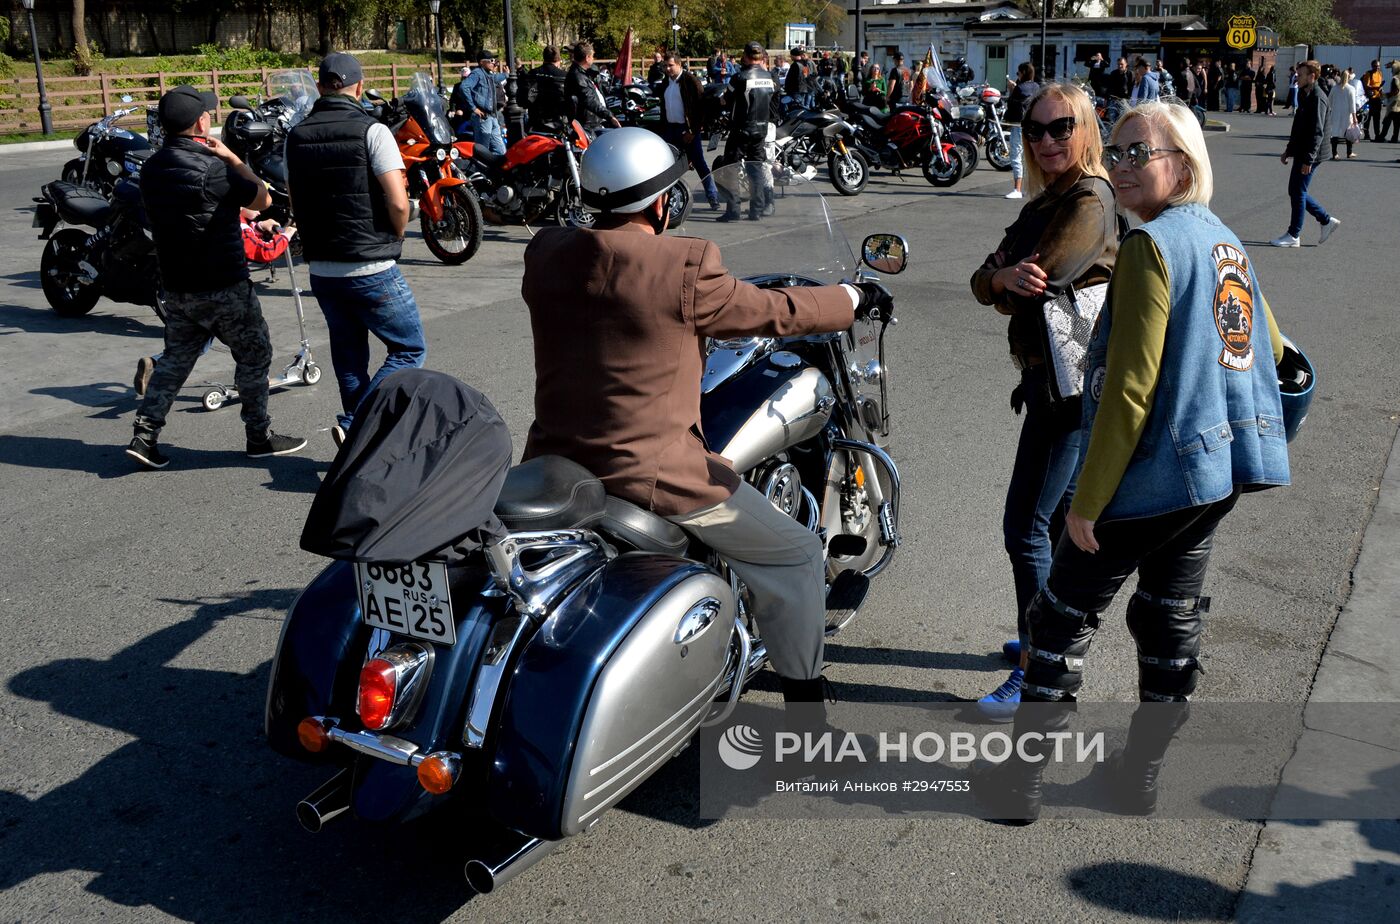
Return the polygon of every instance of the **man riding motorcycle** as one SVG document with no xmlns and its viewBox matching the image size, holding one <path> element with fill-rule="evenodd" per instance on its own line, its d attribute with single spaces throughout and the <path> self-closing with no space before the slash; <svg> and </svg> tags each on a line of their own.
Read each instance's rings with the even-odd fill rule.
<svg viewBox="0 0 1400 924">
<path fill-rule="evenodd" d="M 723 157 L 725 164 L 743 160 L 752 189 L 748 215 L 749 220 L 757 220 L 774 209 L 772 173 L 766 163 L 765 147 L 772 118 L 770 109 L 776 92 L 776 84 L 772 75 L 762 64 L 767 55 L 761 44 L 755 41 L 745 45 L 741 69 L 729 80 L 733 91 L 733 108 L 731 127 Z M 725 214 L 717 220 L 732 221 L 740 218 L 737 200 L 729 197 Z"/>
<path fill-rule="evenodd" d="M 787 703 L 821 704 L 825 615 L 824 552 L 818 536 L 779 510 L 707 446 L 700 423 L 704 337 L 787 336 L 845 330 L 879 295 L 851 285 L 761 289 L 728 274 L 712 241 L 664 234 L 669 217 L 669 189 L 686 172 L 687 160 L 649 130 L 629 127 L 605 133 L 584 152 L 580 169 L 583 202 L 601 212 L 593 229 L 549 228 L 539 230 L 526 248 L 522 295 L 530 311 L 536 366 L 535 414 L 523 458 L 552 454 L 567 457 L 593 472 L 612 494 L 667 517 L 719 554 L 750 589 L 755 613 Z M 798 722 L 825 726 L 824 706 L 800 707 Z"/>
</svg>

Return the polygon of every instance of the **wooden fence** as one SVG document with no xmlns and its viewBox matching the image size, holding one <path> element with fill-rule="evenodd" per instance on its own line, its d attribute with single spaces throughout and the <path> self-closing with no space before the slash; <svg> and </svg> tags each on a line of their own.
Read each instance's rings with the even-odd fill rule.
<svg viewBox="0 0 1400 924">
<path fill-rule="evenodd" d="M 256 96 L 265 94 L 268 76 L 286 68 L 263 68 L 254 70 L 169 72 L 149 74 L 108 74 L 84 77 L 45 77 L 45 85 L 55 131 L 78 130 L 119 108 L 154 106 L 165 91 L 181 84 L 212 91 L 219 101 L 214 124 L 221 124 L 227 109 L 227 100 L 234 95 Z M 0 134 L 40 133 L 39 94 L 35 77 L 16 76 L 0 80 Z M 409 90 L 415 72 L 434 70 L 430 64 L 364 65 L 365 85 L 391 98 Z M 449 86 L 455 83 L 460 64 L 444 62 L 444 80 Z M 634 68 L 635 76 L 642 77 L 650 62 L 639 62 Z M 705 59 L 687 59 L 686 67 L 703 66 Z M 598 61 L 599 67 L 611 67 L 612 61 Z M 528 68 L 539 62 L 526 62 Z"/>
</svg>

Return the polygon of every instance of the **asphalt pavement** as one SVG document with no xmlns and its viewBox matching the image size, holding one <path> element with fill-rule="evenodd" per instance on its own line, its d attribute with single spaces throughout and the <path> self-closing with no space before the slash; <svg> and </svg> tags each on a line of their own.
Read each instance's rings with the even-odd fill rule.
<svg viewBox="0 0 1400 924">
<path fill-rule="evenodd" d="M 1217 920 L 1235 914 L 1265 827 L 1256 821 L 1094 818 L 1009 828 L 969 818 L 887 818 L 862 822 L 699 820 L 693 754 L 682 754 L 603 820 L 494 895 L 473 898 L 460 873 L 471 832 L 437 828 L 375 829 L 344 818 L 312 837 L 293 821 L 293 804 L 322 782 L 321 772 L 281 760 L 262 743 L 263 694 L 283 610 L 322 565 L 296 542 L 311 496 L 335 451 L 327 432 L 338 404 L 333 380 L 273 393 L 275 428 L 313 438 L 302 455 L 256 462 L 245 459 L 236 407 L 202 411 L 199 381 L 225 378 L 233 366 L 225 353 L 202 359 L 162 435 L 172 466 L 161 472 L 134 471 L 122 452 L 137 403 L 129 385 L 138 356 L 159 350 L 160 326 L 149 310 L 104 301 L 85 319 L 59 319 L 43 303 L 29 200 L 67 157 L 62 151 L 0 154 L 0 456 L 0 620 L 9 642 L 0 651 L 0 919 L 16 920 L 356 921 L 387 914 L 406 920 L 1085 921 Z M 1352 582 L 1400 420 L 1394 217 L 1400 198 L 1400 145 L 1358 145 L 1358 159 L 1324 165 L 1312 190 L 1344 223 L 1324 248 L 1312 223 L 1297 251 L 1262 246 L 1287 224 L 1286 170 L 1277 160 L 1289 120 L 1234 115 L 1231 133 L 1210 135 L 1218 214 L 1247 244 L 1276 317 L 1321 369 L 1321 395 L 1292 453 L 1293 486 L 1247 497 L 1220 530 L 1211 567 L 1206 669 L 1198 699 L 1304 703 Z M 911 241 L 911 269 L 891 282 L 902 320 L 889 339 L 906 543 L 854 622 L 827 650 L 837 696 L 852 701 L 913 702 L 975 700 L 1005 677 L 997 649 L 1014 632 L 1014 596 L 1000 536 L 1001 503 L 1019 426 L 1006 401 L 1016 378 L 1005 355 L 1005 319 L 971 299 L 966 280 L 1016 214 L 1007 176 L 983 167 L 953 190 L 935 191 L 919 176 L 874 179 L 865 195 L 832 203 L 848 237 L 897 230 Z M 520 447 L 529 419 L 532 369 L 528 320 L 518 294 L 525 230 L 491 228 L 479 255 L 463 267 L 442 267 L 414 237 L 402 265 L 424 312 L 430 367 L 457 375 L 492 397 Z M 1085 699 L 1135 700 L 1137 673 L 1120 603 L 1107 615 L 1086 668 Z M 295 350 L 298 329 L 285 273 L 260 289 L 279 359 Z M 324 325 L 308 292 L 309 337 L 329 374 Z M 1324 912 L 1286 908 L 1268 920 L 1329 920 Z M 776 702 L 775 684 L 760 682 L 750 697 Z M 1338 920 L 1384 920 L 1367 906 Z M 1394 864 L 1394 839 L 1370 842 Z"/>
</svg>

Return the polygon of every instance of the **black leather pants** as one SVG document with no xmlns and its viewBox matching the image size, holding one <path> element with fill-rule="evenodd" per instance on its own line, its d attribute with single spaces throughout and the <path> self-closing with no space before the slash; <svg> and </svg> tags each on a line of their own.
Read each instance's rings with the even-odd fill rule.
<svg viewBox="0 0 1400 924">
<path fill-rule="evenodd" d="M 1209 605 L 1201 596 L 1216 527 L 1238 500 L 1239 491 L 1217 502 L 1149 518 L 1099 522 L 1094 530 L 1101 550 L 1090 555 L 1067 540 L 1058 545 L 1045 591 L 1036 596 L 1027 612 L 1030 645 L 1021 702 L 1064 703 L 1065 709 L 1018 709 L 1015 728 L 1017 738 L 1028 733 L 1061 730 L 1067 726 L 1082 682 L 1082 672 L 1100 616 L 1132 573 L 1138 571 L 1138 589 L 1128 607 L 1128 625 L 1138 647 L 1140 701 L 1147 703 L 1175 703 L 1173 707 L 1140 708 L 1130 738 L 1130 748 L 1147 759 L 1160 758 L 1175 731 L 1186 721 L 1188 696 L 1195 689 L 1203 612 Z"/>
</svg>

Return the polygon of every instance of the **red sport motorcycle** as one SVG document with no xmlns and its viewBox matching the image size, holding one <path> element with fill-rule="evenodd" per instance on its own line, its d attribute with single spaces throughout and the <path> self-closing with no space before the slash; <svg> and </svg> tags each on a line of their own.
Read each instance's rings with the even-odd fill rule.
<svg viewBox="0 0 1400 924">
<path fill-rule="evenodd" d="M 949 187 L 958 182 L 965 173 L 964 155 L 947 131 L 944 113 L 940 109 L 921 106 L 898 106 L 890 112 L 849 101 L 844 108 L 855 131 L 856 146 L 872 166 L 884 167 L 897 174 L 902 170 L 919 168 L 930 183 L 938 187 Z"/>
<path fill-rule="evenodd" d="M 510 146 L 504 155 L 494 154 L 470 141 L 457 142 L 455 146 L 460 155 L 458 163 L 466 172 L 479 200 L 485 220 L 496 225 L 550 222 L 569 227 L 592 227 L 595 216 L 583 205 L 578 163 L 590 139 L 576 120 L 559 134 L 527 134 Z M 679 225 L 689 214 L 691 193 L 683 178 L 671 190 L 671 227 Z"/>
</svg>

